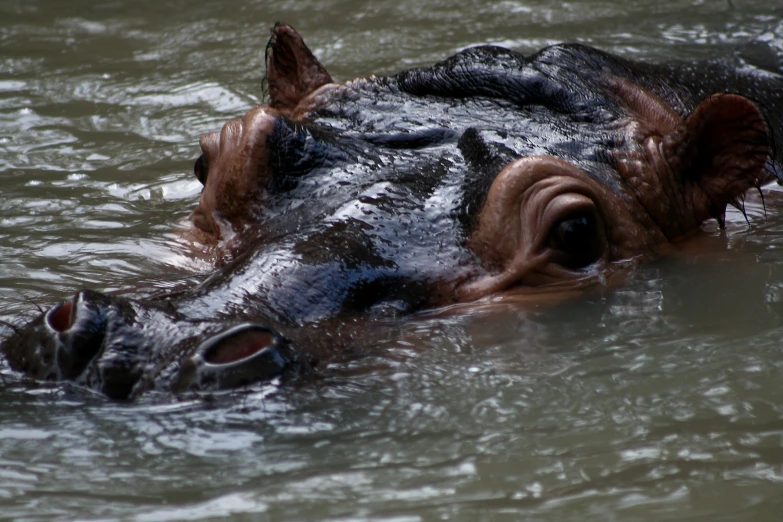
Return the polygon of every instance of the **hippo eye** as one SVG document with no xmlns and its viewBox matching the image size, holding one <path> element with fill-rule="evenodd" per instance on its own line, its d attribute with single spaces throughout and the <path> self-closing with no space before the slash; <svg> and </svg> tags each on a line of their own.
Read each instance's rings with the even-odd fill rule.
<svg viewBox="0 0 783 522">
<path fill-rule="evenodd" d="M 195 176 L 200 183 L 205 186 L 207 180 L 208 172 L 209 165 L 206 157 L 203 153 L 196 161 L 194 165 L 194 172 Z"/>
<path fill-rule="evenodd" d="M 595 262 L 603 252 L 603 242 L 599 232 L 597 219 L 593 213 L 572 215 L 557 222 L 550 232 L 549 241 L 549 246 L 558 252 L 557 263 L 567 268 L 574 269 L 583 268 Z"/>
</svg>

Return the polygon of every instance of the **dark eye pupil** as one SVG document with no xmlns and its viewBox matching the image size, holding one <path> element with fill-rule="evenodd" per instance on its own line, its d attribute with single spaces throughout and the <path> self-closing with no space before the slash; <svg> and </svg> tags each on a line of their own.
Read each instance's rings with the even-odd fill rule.
<svg viewBox="0 0 783 522">
<path fill-rule="evenodd" d="M 197 179 L 202 185 L 206 184 L 208 173 L 208 163 L 206 157 L 202 154 L 196 161 L 194 165 L 194 174 Z"/>
<path fill-rule="evenodd" d="M 596 261 L 601 254 L 601 246 L 596 227 L 596 221 L 593 215 L 581 215 L 568 218 L 559 222 L 552 231 L 550 238 L 550 246 L 565 254 L 559 263 L 568 268 L 582 268 Z"/>
</svg>

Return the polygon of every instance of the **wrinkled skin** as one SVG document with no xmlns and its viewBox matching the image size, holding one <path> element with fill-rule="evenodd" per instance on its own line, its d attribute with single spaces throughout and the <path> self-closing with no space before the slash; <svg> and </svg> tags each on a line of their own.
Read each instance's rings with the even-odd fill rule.
<svg viewBox="0 0 783 522">
<path fill-rule="evenodd" d="M 378 317 L 390 317 L 508 292 L 536 294 L 601 286 L 618 272 L 665 253 L 713 218 L 721 222 L 727 205 L 739 205 L 745 192 L 775 178 L 780 158 L 782 76 L 735 61 L 687 65 L 635 64 L 581 45 L 554 45 L 529 58 L 503 48 L 487 46 L 468 49 L 430 68 L 409 70 L 390 77 L 367 77 L 338 85 L 290 27 L 277 25 L 267 50 L 268 105 L 256 107 L 218 132 L 202 136 L 194 173 L 205 186 L 191 218 L 197 239 L 223 250 L 226 259 L 198 287 L 145 300 L 83 292 L 48 311 L 5 340 L 1 349 L 13 368 L 40 380 L 71 380 L 117 399 L 131 399 L 151 389 L 175 392 L 231 388 L 307 369 L 346 350 L 353 335 Z"/>
</svg>

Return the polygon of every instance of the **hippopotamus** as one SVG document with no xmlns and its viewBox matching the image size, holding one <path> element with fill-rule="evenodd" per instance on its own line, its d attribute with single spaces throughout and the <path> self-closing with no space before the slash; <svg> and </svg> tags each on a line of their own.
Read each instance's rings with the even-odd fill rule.
<svg viewBox="0 0 783 522">
<path fill-rule="evenodd" d="M 193 173 L 204 186 L 191 218 L 193 238 L 219 252 L 212 271 L 196 286 L 150 295 L 109 295 L 86 289 L 19 326 L 2 342 L 2 352 L 12 368 L 40 381 L 70 381 L 118 400 L 130 400 L 152 390 L 175 394 L 213 392 L 310 372 L 350 350 L 356 336 L 380 320 L 393 320 L 413 313 L 510 294 L 529 298 L 609 286 L 640 263 L 669 253 L 712 218 L 722 225 L 728 204 L 741 208 L 745 193 L 775 179 L 780 171 L 782 76 L 734 57 L 702 63 L 638 63 L 580 44 L 553 45 L 529 57 L 491 44 L 468 48 L 432 66 L 336 83 L 291 26 L 276 24 L 266 50 L 266 102 L 202 138 Z"/>
</svg>

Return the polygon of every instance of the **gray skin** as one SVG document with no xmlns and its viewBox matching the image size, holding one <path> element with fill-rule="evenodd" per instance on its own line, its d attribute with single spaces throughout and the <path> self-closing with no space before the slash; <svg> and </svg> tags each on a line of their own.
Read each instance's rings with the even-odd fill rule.
<svg viewBox="0 0 783 522">
<path fill-rule="evenodd" d="M 668 65 L 636 64 L 582 45 L 556 45 L 529 57 L 492 45 L 468 49 L 432 67 L 406 71 L 391 77 L 369 77 L 337 85 L 290 26 L 277 25 L 267 49 L 268 105 L 257 107 L 215 133 L 203 136 L 195 173 L 205 187 L 192 217 L 194 237 L 225 254 L 211 275 L 194 288 L 139 300 L 84 291 L 38 317 L 4 340 L 1 349 L 13 368 L 38 380 L 70 380 L 116 399 L 132 399 L 150 390 L 179 392 L 230 388 L 302 371 L 345 352 L 352 336 L 377 318 L 397 317 L 420 310 L 510 293 L 533 297 L 603 285 L 639 262 L 664 254 L 710 219 L 722 220 L 727 204 L 740 205 L 745 192 L 775 178 L 780 160 L 782 77 L 735 59 L 711 63 Z"/>
</svg>

